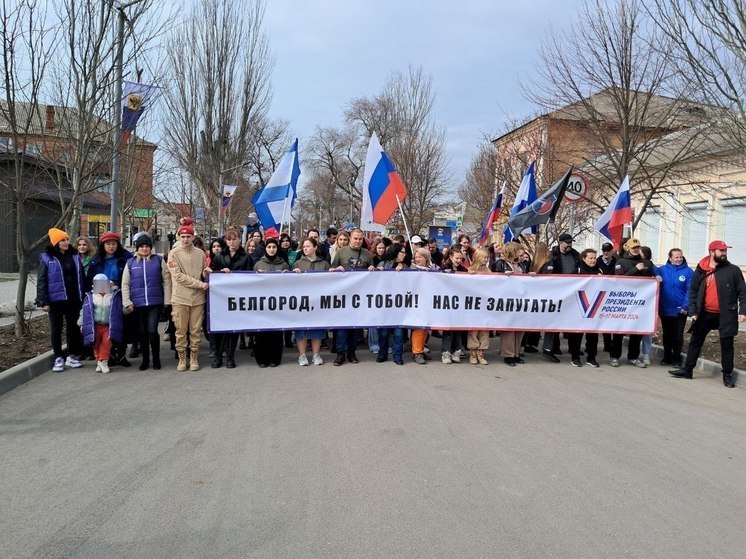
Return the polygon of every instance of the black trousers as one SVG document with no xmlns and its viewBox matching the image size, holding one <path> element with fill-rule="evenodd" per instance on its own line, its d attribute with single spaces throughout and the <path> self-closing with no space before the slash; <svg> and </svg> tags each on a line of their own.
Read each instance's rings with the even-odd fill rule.
<svg viewBox="0 0 746 559">
<path fill-rule="evenodd" d="M 66 327 L 66 339 L 68 352 L 72 355 L 80 356 L 83 350 L 83 340 L 81 330 L 77 323 L 79 318 L 82 306 L 82 302 L 72 302 L 67 301 L 61 302 L 50 303 L 50 309 L 48 313 L 50 322 L 51 342 L 55 357 L 65 357 L 62 347 L 62 340 L 63 320 Z"/>
<path fill-rule="evenodd" d="M 282 331 L 270 331 L 266 332 L 256 332 L 256 343 L 254 353 L 257 364 L 263 364 L 267 365 L 280 363 L 282 355 L 284 343 L 284 336 Z"/>
<path fill-rule="evenodd" d="M 639 358 L 642 339 L 643 335 L 629 335 L 628 349 L 627 354 L 628 359 L 634 360 Z"/>
<path fill-rule="evenodd" d="M 710 331 L 719 329 L 720 323 L 720 315 L 703 311 L 698 316 L 691 329 L 691 336 L 684 366 L 683 368 L 689 372 L 693 372 L 700 354 L 702 346 L 707 336 Z M 722 371 L 725 373 L 732 373 L 734 366 L 734 337 L 724 337 L 720 336 L 721 352 L 721 359 Z"/>
<path fill-rule="evenodd" d="M 570 333 L 568 336 L 568 347 L 572 360 L 579 359 L 580 355 L 580 350 L 583 336 L 585 335 L 586 341 L 585 349 L 586 359 L 591 360 L 596 358 L 598 351 L 598 333 Z"/>
<path fill-rule="evenodd" d="M 152 335 L 158 333 L 158 326 L 160 315 L 163 307 L 159 305 L 152 305 L 150 306 L 136 307 L 134 311 L 137 321 L 140 336 Z"/>
<path fill-rule="evenodd" d="M 662 328 L 662 340 L 664 352 L 664 360 L 673 364 L 680 363 L 683 344 L 685 326 L 686 326 L 687 315 L 683 314 L 674 317 L 664 316 L 660 317 Z"/>
</svg>

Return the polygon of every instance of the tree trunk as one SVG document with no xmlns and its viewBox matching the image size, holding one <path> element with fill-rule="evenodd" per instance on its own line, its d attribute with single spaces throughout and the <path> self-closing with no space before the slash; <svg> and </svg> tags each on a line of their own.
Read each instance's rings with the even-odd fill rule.
<svg viewBox="0 0 746 559">
<path fill-rule="evenodd" d="M 21 202 L 15 202 L 16 217 L 16 255 L 19 268 L 19 281 L 17 289 L 14 317 L 14 334 L 16 339 L 19 340 L 26 334 L 27 328 L 25 317 L 25 302 L 28 274 L 28 258 L 25 245 L 26 233 L 26 219 L 24 209 L 24 204 Z"/>
<path fill-rule="evenodd" d="M 16 301 L 14 317 L 14 335 L 17 340 L 22 339 L 27 333 L 27 325 L 25 317 L 25 300 L 27 287 L 28 273 L 28 260 L 25 254 L 21 256 L 19 263 L 19 281 L 17 289 Z"/>
</svg>

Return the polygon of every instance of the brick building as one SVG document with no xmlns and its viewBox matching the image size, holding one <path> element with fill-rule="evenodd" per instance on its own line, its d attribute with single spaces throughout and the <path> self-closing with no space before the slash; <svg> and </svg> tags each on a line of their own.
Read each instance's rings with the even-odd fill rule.
<svg viewBox="0 0 746 559">
<path fill-rule="evenodd" d="M 19 151 L 30 157 L 38 157 L 43 161 L 61 167 L 70 184 L 72 163 L 76 157 L 76 138 L 82 137 L 78 129 L 82 124 L 75 109 L 50 105 L 32 105 L 25 103 L 17 103 L 15 108 L 19 121 L 31 124 L 26 132 L 14 140 L 8 121 L 8 105 L 3 103 L 0 110 L 0 151 L 8 152 Z M 126 235 L 151 226 L 153 195 L 153 168 L 156 145 L 133 135 L 122 151 L 120 174 L 121 207 L 124 213 L 123 226 Z M 80 233 L 97 236 L 110 228 L 110 193 L 112 149 L 112 125 L 101 120 L 86 132 L 92 137 L 86 190 L 92 190 L 90 198 L 96 202 L 95 206 L 84 205 L 81 212 Z"/>
<path fill-rule="evenodd" d="M 701 254 L 710 240 L 721 237 L 733 245 L 731 260 L 746 267 L 746 247 L 736 247 L 736 239 L 746 238 L 746 219 L 735 217 L 746 215 L 746 167 L 743 154 L 731 147 L 732 143 L 714 126 L 703 126 L 702 122 L 708 115 L 708 107 L 661 96 L 645 96 L 646 115 L 635 128 L 636 139 L 650 145 L 652 152 L 645 162 L 650 168 L 667 166 L 688 146 L 691 153 L 686 162 L 676 163 L 678 176 L 688 172 L 688 178 L 652 199 L 634 234 L 652 248 L 656 262 L 664 262 L 669 249 L 675 246 L 683 248 L 690 261 Z M 492 141 L 496 149 L 498 181 L 506 180 L 514 187 L 506 203 L 510 207 L 522 174 L 532 160 L 536 160 L 538 191 L 542 191 L 556 180 L 572 165 L 585 177 L 591 200 L 600 193 L 615 189 L 617 185 L 598 177 L 594 170 L 600 159 L 621 146 L 622 134 L 613 99 L 614 91 L 604 90 L 584 100 L 540 116 Z M 598 206 L 582 201 L 574 206 L 572 222 L 566 218 L 571 204 L 563 203 L 557 222 L 559 228 L 573 228 L 578 233 L 578 248 L 599 247 L 603 240 L 592 228 L 600 214 Z M 643 193 L 633 190 L 632 203 L 635 216 L 643 205 Z"/>
</svg>

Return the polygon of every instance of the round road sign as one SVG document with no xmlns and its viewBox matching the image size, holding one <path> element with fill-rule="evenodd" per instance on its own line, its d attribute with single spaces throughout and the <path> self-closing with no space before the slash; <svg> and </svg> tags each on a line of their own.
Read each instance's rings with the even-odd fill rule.
<svg viewBox="0 0 746 559">
<path fill-rule="evenodd" d="M 584 177 L 574 172 L 570 177 L 567 188 L 564 194 L 565 199 L 569 202 L 573 203 L 578 201 L 585 196 L 587 189 Z"/>
</svg>

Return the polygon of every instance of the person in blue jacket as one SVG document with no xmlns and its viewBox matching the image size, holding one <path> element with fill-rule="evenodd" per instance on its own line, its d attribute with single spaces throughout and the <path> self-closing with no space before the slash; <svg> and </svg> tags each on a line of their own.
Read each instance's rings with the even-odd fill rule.
<svg viewBox="0 0 746 559">
<path fill-rule="evenodd" d="M 59 229 L 53 228 L 47 232 L 51 243 L 40 256 L 40 265 L 38 270 L 36 306 L 41 308 L 49 315 L 51 336 L 51 343 L 55 358 L 52 372 L 63 372 L 65 367 L 74 368 L 82 367 L 79 358 L 83 350 L 83 340 L 77 323 L 82 303 L 84 279 L 82 262 L 78 253 L 71 247 L 69 234 Z M 62 336 L 63 320 L 66 324 L 67 348 L 69 353 L 66 357 L 62 348 Z"/>
<path fill-rule="evenodd" d="M 661 322 L 664 353 L 661 365 L 681 366 L 682 360 L 681 355 L 683 344 L 685 326 L 687 321 L 688 293 L 692 281 L 693 273 L 686 260 L 681 249 L 673 247 L 668 254 L 668 262 L 663 266 L 658 268 L 656 273 L 661 279 L 661 284 L 659 302 L 659 314 Z"/>
</svg>

